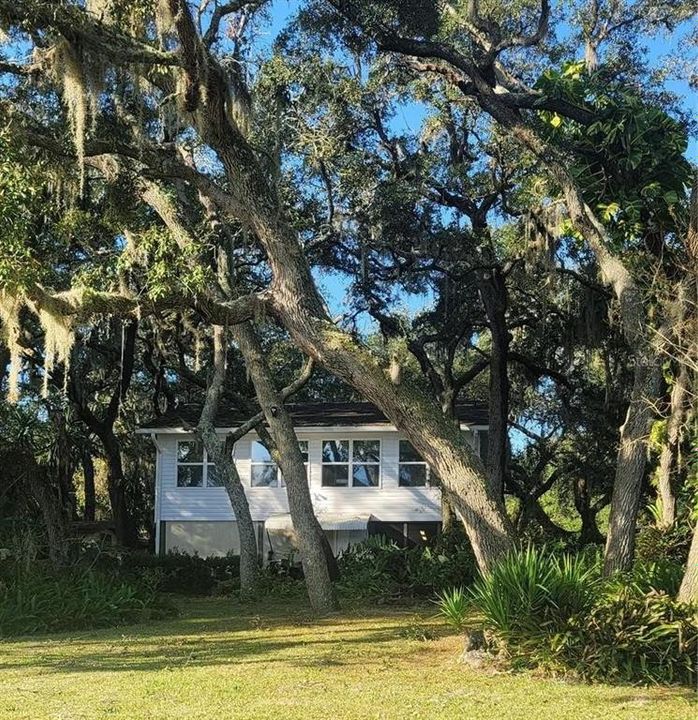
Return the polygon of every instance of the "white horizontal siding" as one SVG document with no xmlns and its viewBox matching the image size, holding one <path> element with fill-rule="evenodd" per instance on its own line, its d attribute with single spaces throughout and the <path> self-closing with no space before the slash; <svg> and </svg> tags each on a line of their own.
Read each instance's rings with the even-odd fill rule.
<svg viewBox="0 0 698 720">
<path fill-rule="evenodd" d="M 398 487 L 398 463 L 399 433 L 393 432 L 349 433 L 340 429 L 331 428 L 321 435 L 315 434 L 305 436 L 299 431 L 298 437 L 309 441 L 309 480 L 312 500 L 317 512 L 353 515 L 373 514 L 378 520 L 390 522 L 409 521 L 440 521 L 440 491 L 435 488 L 414 488 Z M 161 451 L 160 464 L 160 476 L 159 519 L 166 521 L 234 521 L 234 514 L 225 490 L 221 488 L 177 488 L 176 442 L 187 439 L 186 434 L 158 434 L 158 445 Z M 321 487 L 321 442 L 326 439 L 381 439 L 381 463 L 380 486 L 376 488 L 341 488 Z M 246 491 L 253 520 L 262 521 L 273 515 L 289 512 L 285 488 L 250 488 L 250 450 L 253 434 L 237 442 L 235 449 L 235 461 Z M 473 445 L 476 438 L 468 432 L 469 439 Z"/>
</svg>

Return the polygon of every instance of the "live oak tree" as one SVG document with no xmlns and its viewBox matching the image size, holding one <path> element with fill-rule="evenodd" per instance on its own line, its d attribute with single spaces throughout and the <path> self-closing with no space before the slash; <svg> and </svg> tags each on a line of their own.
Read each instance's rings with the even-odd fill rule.
<svg viewBox="0 0 698 720">
<path fill-rule="evenodd" d="M 564 123 L 588 128 L 603 119 L 591 100 L 566 92 L 554 92 L 548 83 L 534 86 L 509 58 L 516 50 L 536 48 L 544 41 L 550 25 L 551 2 L 522 3 L 523 14 L 513 19 L 503 6 L 483 7 L 472 1 L 461 11 L 447 3 L 443 12 L 437 4 L 426 4 L 411 15 L 411 22 L 405 22 L 396 5 L 338 1 L 332 3 L 348 22 L 361 29 L 380 51 L 402 59 L 412 71 L 435 76 L 474 101 L 546 169 L 555 192 L 563 199 L 572 226 L 593 252 L 603 281 L 615 294 L 626 341 L 634 356 L 633 394 L 621 429 L 605 562 L 606 573 L 629 568 L 633 558 L 635 529 L 645 468 L 646 441 L 652 416 L 651 403 L 659 393 L 659 357 L 644 304 L 643 289 L 614 245 L 613 237 L 583 184 L 571 171 L 566 148 L 551 141 L 540 118 L 548 116 L 554 128 Z"/>
<path fill-rule="evenodd" d="M 502 502 L 500 481 L 492 483 L 442 408 L 450 389 L 438 401 L 405 379 L 397 384 L 389 362 L 331 319 L 310 272 L 310 266 L 353 265 L 360 296 L 378 319 L 387 317 L 388 289 L 413 247 L 399 243 L 402 230 L 423 236 L 425 265 L 435 260 L 433 226 L 397 222 L 428 217 L 411 212 L 425 200 L 435 207 L 457 209 L 471 227 L 482 219 L 461 201 L 490 190 L 480 177 L 458 174 L 469 163 L 452 142 L 456 169 L 444 184 L 445 154 L 405 147 L 394 136 L 379 92 L 377 103 L 344 84 L 347 132 L 307 134 L 308 143 L 329 138 L 330 145 L 308 154 L 316 166 L 304 177 L 297 171 L 304 148 L 291 128 L 322 129 L 323 112 L 299 116 L 298 89 L 327 65 L 301 56 L 305 77 L 298 79 L 276 56 L 252 79 L 243 69 L 250 58 L 245 29 L 259 20 L 256 3 L 213 3 L 199 12 L 182 0 L 131 3 L 89 2 L 87 12 L 79 3 L 0 0 L 0 18 L 16 47 L 22 41 L 36 50 L 29 62 L 3 61 L 0 67 L 6 80 L 1 107 L 21 151 L 31 148 L 43 162 L 65 164 L 77 158 L 78 196 L 116 189 L 141 219 L 121 252 L 123 272 L 57 290 L 30 273 L 3 279 L 5 324 L 10 341 L 20 330 L 18 310 L 47 319 L 65 342 L 54 347 L 62 361 L 74 328 L 102 315 L 163 325 L 172 314 L 231 332 L 246 323 L 278 323 L 302 352 L 379 406 L 427 460 L 444 485 L 466 527 L 480 565 L 485 569 L 513 545 L 513 529 Z M 358 78 L 375 72 L 373 91 L 398 74 L 403 89 L 417 78 L 422 98 L 440 109 L 444 126 L 453 108 L 474 108 L 463 127 L 505 141 L 521 186 L 535 189 L 517 200 L 510 188 L 496 188 L 497 209 L 519 230 L 528 225 L 550 246 L 583 246 L 591 258 L 577 274 L 588 285 L 596 270 L 614 298 L 634 366 L 633 393 L 620 437 L 606 565 L 609 572 L 629 565 L 645 469 L 645 442 L 660 381 L 657 333 L 664 310 L 653 294 L 652 313 L 645 310 L 648 288 L 644 243 L 662 248 L 674 240 L 671 231 L 653 232 L 679 204 L 685 167 L 680 127 L 652 109 L 652 92 L 639 99 L 621 83 L 638 69 L 622 63 L 600 75 L 586 72 L 556 41 L 547 3 L 517 2 L 520 14 L 508 15 L 500 3 L 423 4 L 415 20 L 413 5 L 359 3 L 306 3 L 307 17 L 328 56 L 338 37 L 358 68 Z M 598 24 L 583 28 L 601 66 L 611 38 L 627 37 L 606 11 L 642 7 L 643 3 L 600 4 Z M 361 201 L 362 161 L 379 176 L 388 190 L 408 188 L 409 203 Z M 460 281 L 482 263 L 483 235 L 492 231 L 480 221 L 476 243 L 471 228 L 460 236 L 471 252 L 457 270 Z M 338 192 L 332 162 L 344 152 L 356 192 L 349 207 Z M 658 135 L 634 158 L 638 136 L 617 131 L 630 117 L 642 119 Z M 216 271 L 220 249 L 238 270 L 221 296 Z M 194 222 L 192 233 L 181 233 L 170 212 L 160 213 L 157 190 L 170 200 L 176 214 Z M 505 300 L 504 329 L 518 303 L 505 279 L 496 289 Z M 494 279 L 510 268 L 511 256 L 488 263 Z M 286 445 L 292 461 L 291 430 L 287 425 L 271 443 Z M 389 264 L 372 262 L 370 252 L 381 245 L 392 258 Z M 631 192 L 619 194 L 640 169 L 658 177 L 630 184 Z M 513 365 L 501 361 L 494 376 L 509 383 Z M 382 148 L 349 144 L 368 131 Z M 501 463 L 506 420 L 492 455 Z M 580 507 L 591 509 L 591 493 L 579 488 Z M 305 191 L 304 178 L 325 187 L 326 193 Z M 554 371 L 554 363 L 541 351 L 538 367 Z M 622 14 L 622 27 L 650 27 Z M 412 281 L 422 284 L 427 273 L 415 265 Z M 449 263 L 462 246 L 451 236 Z M 519 264 L 514 264 L 517 290 L 524 285 Z M 329 198 L 328 210 L 317 211 L 318 197 Z M 432 283 L 445 300 L 448 284 Z M 451 328 L 447 314 L 433 319 Z M 534 496 L 541 484 L 520 490 Z M 669 166 L 680 170 L 669 177 L 662 174 Z M 157 229 L 146 228 L 158 214 Z M 594 184 L 598 174 L 610 183 Z M 656 141 L 654 156 L 645 149 Z"/>
<path fill-rule="evenodd" d="M 71 52 L 50 55 L 51 73 L 41 66 L 5 68 L 24 78 L 39 73 L 45 80 L 60 69 L 65 56 L 71 60 L 63 67 L 75 81 L 66 87 L 81 86 L 87 99 L 96 83 L 84 77 L 84 69 L 96 52 L 109 69 L 106 80 L 117 76 L 132 89 L 131 102 L 145 96 L 136 113 L 128 110 L 108 83 L 101 93 L 112 101 L 102 103 L 95 130 L 78 140 L 78 154 L 87 166 L 108 177 L 112 156 L 128 161 L 131 174 L 186 183 L 228 223 L 239 225 L 263 249 L 270 271 L 270 283 L 264 290 L 221 302 L 206 291 L 205 284 L 188 296 L 172 293 L 143 301 L 119 290 L 82 290 L 61 295 L 33 283 L 21 288 L 22 299 L 49 308 L 54 316 L 82 321 L 97 313 L 147 316 L 168 309 L 193 309 L 213 325 L 235 325 L 264 314 L 284 326 L 298 347 L 378 405 L 427 460 L 451 492 L 455 507 L 466 527 L 481 567 L 486 568 L 512 546 L 511 526 L 501 500 L 489 491 L 482 466 L 454 425 L 445 419 L 437 405 L 405 385 L 395 386 L 369 351 L 331 321 L 310 273 L 304 251 L 274 181 L 274 158 L 257 147 L 250 132 L 249 95 L 233 57 L 228 65 L 218 47 L 221 12 L 213 15 L 208 29 L 201 34 L 187 4 L 174 0 L 158 4 L 158 25 L 163 31 L 158 41 L 148 20 L 132 35 L 68 2 L 49 8 L 42 3 L 0 4 L 0 16 L 12 33 L 24 27 L 50 45 L 70 43 Z M 28 142 L 54 152 L 60 147 L 52 128 L 27 115 L 20 104 L 7 100 L 4 105 Z M 144 117 L 162 109 L 175 118 L 163 131 Z M 75 111 L 74 130 L 83 126 L 79 115 L 87 111 L 68 97 L 68 107 Z M 178 152 L 177 144 L 193 146 L 195 157 Z M 75 58 L 82 60 L 83 77 L 76 70 Z M 204 166 L 211 159 L 217 178 Z"/>
</svg>

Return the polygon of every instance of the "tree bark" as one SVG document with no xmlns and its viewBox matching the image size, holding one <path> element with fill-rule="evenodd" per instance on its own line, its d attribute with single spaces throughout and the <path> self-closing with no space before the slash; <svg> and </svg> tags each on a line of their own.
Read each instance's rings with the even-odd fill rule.
<svg viewBox="0 0 698 720">
<path fill-rule="evenodd" d="M 80 418 L 99 439 L 102 445 L 107 466 L 107 486 L 117 542 L 124 547 L 135 547 L 138 543 L 137 529 L 128 507 L 126 486 L 119 438 L 114 431 L 121 404 L 128 391 L 133 374 L 138 322 L 132 319 L 124 326 L 121 353 L 122 364 L 118 367 L 120 374 L 106 408 L 100 418 L 90 407 L 89 398 L 85 397 L 83 384 L 77 376 L 77 368 L 72 366 L 68 388 L 71 399 Z"/>
<path fill-rule="evenodd" d="M 653 416 L 651 400 L 657 397 L 660 384 L 660 369 L 655 356 L 645 364 L 636 364 L 634 371 L 634 384 L 625 422 L 621 430 L 611 505 L 610 520 L 604 556 L 604 574 L 608 576 L 616 572 L 630 569 L 634 558 L 637 518 L 639 509 L 647 455 L 647 439 Z M 636 355 L 636 362 L 642 362 L 641 358 Z"/>
<path fill-rule="evenodd" d="M 95 471 L 93 459 L 90 450 L 86 448 L 83 452 L 82 458 L 82 462 L 84 481 L 84 504 L 83 519 L 86 521 L 94 521 L 96 513 Z"/>
<path fill-rule="evenodd" d="M 509 336 L 506 320 L 506 313 L 508 301 L 505 277 L 499 267 L 495 267 L 481 278 L 479 285 L 481 299 L 487 315 L 491 338 L 490 372 L 489 383 L 489 438 L 486 469 L 493 493 L 503 496 L 505 483 L 508 449 L 509 383 L 508 370 Z"/>
<path fill-rule="evenodd" d="M 256 597 L 259 574 L 259 561 L 258 548 L 255 530 L 244 488 L 232 457 L 232 449 L 220 441 L 215 428 L 215 419 L 225 380 L 226 368 L 226 341 L 224 328 L 220 326 L 213 326 L 214 362 L 213 375 L 206 393 L 206 397 L 196 432 L 215 464 L 217 473 L 225 488 L 234 512 L 240 541 L 240 599 L 247 601 Z"/>
<path fill-rule="evenodd" d="M 232 326 L 231 335 L 238 346 L 243 356 L 276 449 L 275 455 L 285 481 L 291 517 L 297 535 L 308 595 L 314 611 L 320 613 L 331 612 L 339 607 L 331 580 L 325 548 L 327 540 L 313 509 L 306 470 L 291 419 L 285 408 L 282 396 L 274 385 L 263 351 L 253 330 L 249 324 Z"/>
<path fill-rule="evenodd" d="M 60 494 L 53 485 L 44 468 L 34 464 L 26 474 L 29 492 L 39 507 L 43 520 L 47 535 L 49 559 L 55 567 L 60 567 L 66 564 L 68 557 L 68 521 L 67 514 L 60 498 Z"/>
<path fill-rule="evenodd" d="M 676 515 L 676 495 L 675 476 L 678 471 L 678 462 L 682 428 L 686 415 L 686 401 L 688 392 L 689 374 L 688 368 L 682 363 L 671 392 L 669 416 L 667 420 L 666 439 L 663 445 L 657 473 L 658 495 L 660 507 L 659 527 L 663 529 L 669 529 L 674 526 Z"/>
<path fill-rule="evenodd" d="M 686 569 L 678 594 L 678 599 L 683 602 L 698 605 L 698 522 L 696 524 L 688 557 Z"/>
<path fill-rule="evenodd" d="M 125 547 L 136 547 L 138 543 L 137 530 L 128 506 L 126 486 L 120 443 L 118 438 L 110 427 L 101 427 L 98 435 L 103 446 L 107 468 L 107 486 L 116 538 L 118 543 Z"/>
</svg>

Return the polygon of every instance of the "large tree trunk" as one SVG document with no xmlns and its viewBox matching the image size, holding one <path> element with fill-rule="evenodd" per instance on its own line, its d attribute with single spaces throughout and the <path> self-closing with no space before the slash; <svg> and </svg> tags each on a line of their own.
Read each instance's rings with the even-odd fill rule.
<svg viewBox="0 0 698 720">
<path fill-rule="evenodd" d="M 259 558 L 256 534 L 246 495 L 232 456 L 232 448 L 218 437 L 215 427 L 215 419 L 225 380 L 226 368 L 226 342 L 224 329 L 220 326 L 214 326 L 214 363 L 213 376 L 208 388 L 197 431 L 209 455 L 215 463 L 217 475 L 223 483 L 234 512 L 239 535 L 240 549 L 240 595 L 242 600 L 249 600 L 256 597 L 259 574 Z"/>
<path fill-rule="evenodd" d="M 487 471 L 493 493 L 503 496 L 508 452 L 509 379 L 508 374 L 509 336 L 506 320 L 507 294 L 506 281 L 500 267 L 495 267 L 483 276 L 479 284 L 480 295 L 487 315 L 491 338 L 489 390 L 489 436 L 487 460 Z"/>
<path fill-rule="evenodd" d="M 481 569 L 486 570 L 513 547 L 513 530 L 505 511 L 501 494 L 493 493 L 487 480 L 484 467 L 468 445 L 461 431 L 445 418 L 436 404 L 428 402 L 406 382 L 394 385 L 369 351 L 316 312 L 311 313 L 296 301 L 304 295 L 284 291 L 274 295 L 273 311 L 283 325 L 288 329 L 298 346 L 380 408 L 423 457 L 447 490 L 454 509 L 462 520 Z M 282 269 L 274 267 L 275 277 L 285 274 Z"/>
<path fill-rule="evenodd" d="M 678 462 L 682 428 L 686 415 L 686 403 L 688 391 L 689 375 L 688 367 L 682 363 L 678 375 L 675 380 L 670 396 L 670 403 L 669 416 L 667 420 L 666 439 L 663 445 L 657 472 L 658 495 L 660 508 L 659 527 L 663 529 L 669 529 L 674 526 L 676 514 L 676 495 L 675 476 L 678 472 Z"/>
<path fill-rule="evenodd" d="M 271 379 L 271 374 L 266 362 L 263 351 L 250 325 L 246 323 L 231 327 L 231 337 L 237 342 L 256 391 L 257 398 L 263 411 L 276 449 L 275 458 L 279 465 L 286 484 L 290 513 L 298 541 L 309 599 L 314 610 L 321 613 L 330 612 L 338 608 L 337 599 L 331 581 L 325 549 L 326 537 L 314 513 L 305 466 L 291 419 L 283 404 L 283 398 Z"/>
</svg>

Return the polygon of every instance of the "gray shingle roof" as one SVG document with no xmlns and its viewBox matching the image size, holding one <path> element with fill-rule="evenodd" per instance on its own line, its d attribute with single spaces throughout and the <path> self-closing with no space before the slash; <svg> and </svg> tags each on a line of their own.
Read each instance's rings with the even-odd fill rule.
<svg viewBox="0 0 698 720">
<path fill-rule="evenodd" d="M 391 424 L 379 409 L 367 402 L 288 403 L 287 406 L 296 427 L 320 426 L 350 426 L 385 423 Z M 192 429 L 198 422 L 201 409 L 200 405 L 182 405 L 175 409 L 140 425 L 140 430 L 177 429 Z M 486 425 L 488 421 L 487 407 L 482 403 L 474 402 L 464 402 L 456 405 L 456 416 L 462 423 Z M 236 409 L 231 408 L 220 410 L 216 417 L 215 426 L 221 428 L 234 428 L 246 421 L 250 415 Z"/>
</svg>

